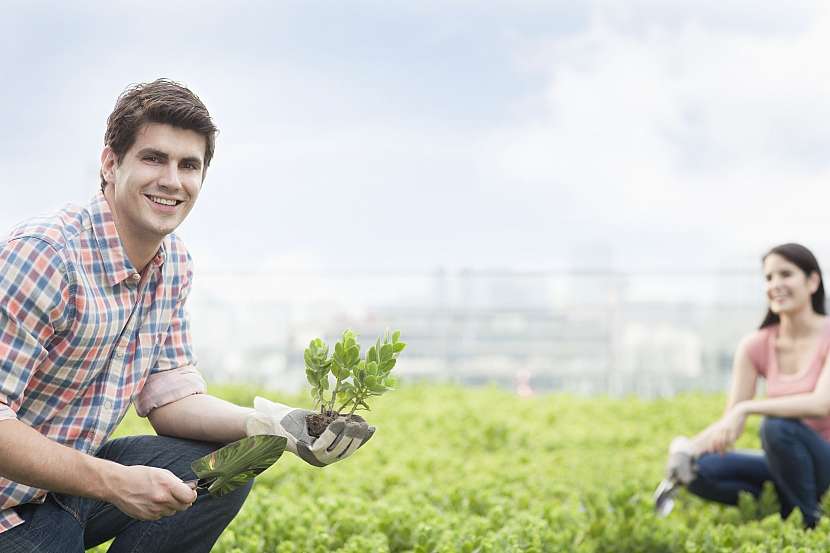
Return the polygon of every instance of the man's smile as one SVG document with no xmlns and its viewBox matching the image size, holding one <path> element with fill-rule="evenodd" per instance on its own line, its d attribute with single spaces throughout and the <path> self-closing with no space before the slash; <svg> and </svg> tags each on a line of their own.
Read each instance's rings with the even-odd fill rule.
<svg viewBox="0 0 830 553">
<path fill-rule="evenodd" d="M 153 195 L 146 194 L 144 195 L 153 206 L 155 208 L 161 211 L 169 213 L 175 211 L 176 207 L 184 201 L 171 198 L 169 198 Z"/>
</svg>

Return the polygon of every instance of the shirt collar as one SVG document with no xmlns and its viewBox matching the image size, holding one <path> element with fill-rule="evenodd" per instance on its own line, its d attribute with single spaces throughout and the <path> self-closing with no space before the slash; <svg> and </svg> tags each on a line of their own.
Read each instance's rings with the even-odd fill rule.
<svg viewBox="0 0 830 553">
<path fill-rule="evenodd" d="M 88 209 L 96 242 L 98 246 L 104 266 L 106 277 L 111 286 L 121 283 L 138 272 L 127 257 L 123 243 L 119 237 L 109 204 L 102 191 L 98 191 L 90 202 Z M 170 239 L 166 237 L 162 243 L 156 255 L 151 262 L 158 267 L 164 263 L 166 256 L 166 243 Z"/>
</svg>

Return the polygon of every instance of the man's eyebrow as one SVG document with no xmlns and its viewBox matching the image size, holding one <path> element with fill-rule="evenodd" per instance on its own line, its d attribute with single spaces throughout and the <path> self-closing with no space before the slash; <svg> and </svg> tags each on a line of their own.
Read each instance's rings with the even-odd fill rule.
<svg viewBox="0 0 830 553">
<path fill-rule="evenodd" d="M 166 159 L 169 157 L 167 153 L 161 151 L 154 148 L 144 148 L 138 152 L 139 158 L 148 155 L 153 155 L 160 158 Z"/>
<path fill-rule="evenodd" d="M 138 153 L 138 156 L 141 157 L 148 155 L 152 155 L 165 160 L 169 159 L 169 155 L 163 151 L 150 147 L 141 149 Z M 182 158 L 182 162 L 190 163 L 200 168 L 203 162 L 201 157 L 195 156 L 189 156 Z"/>
<path fill-rule="evenodd" d="M 202 159 L 200 157 L 196 157 L 190 156 L 191 157 L 186 157 L 182 159 L 182 162 L 190 163 L 197 167 L 201 167 L 202 163 Z"/>
</svg>

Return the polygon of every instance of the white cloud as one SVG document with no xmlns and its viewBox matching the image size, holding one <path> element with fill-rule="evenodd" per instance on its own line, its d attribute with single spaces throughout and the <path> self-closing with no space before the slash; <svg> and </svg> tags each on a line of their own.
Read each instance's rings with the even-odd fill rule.
<svg viewBox="0 0 830 553">
<path fill-rule="evenodd" d="M 631 17 L 654 3 L 638 2 L 626 12 L 618 3 L 598 3 L 590 31 L 540 46 L 530 54 L 529 67 L 543 68 L 548 76 L 547 95 L 534 121 L 495 132 L 491 144 L 505 179 L 536 183 L 537 187 L 557 190 L 584 219 L 624 233 L 695 231 L 717 235 L 727 249 L 761 240 L 766 245 L 794 235 L 830 243 L 827 220 L 830 165 L 825 157 L 830 140 L 830 72 L 822 59 L 830 47 L 830 18 L 825 6 L 804 22 L 804 31 L 786 35 L 764 32 L 736 32 L 727 25 L 702 27 L 698 18 L 661 26 L 659 17 L 632 33 Z M 752 7 L 733 8 L 709 17 L 736 18 Z"/>
</svg>

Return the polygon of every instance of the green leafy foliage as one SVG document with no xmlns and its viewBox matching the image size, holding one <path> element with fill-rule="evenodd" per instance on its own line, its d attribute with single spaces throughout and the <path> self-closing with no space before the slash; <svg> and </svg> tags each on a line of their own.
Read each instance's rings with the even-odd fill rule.
<svg viewBox="0 0 830 553">
<path fill-rule="evenodd" d="M 667 518 L 656 518 L 650 496 L 662 475 L 668 443 L 674 435 L 694 433 L 721 415 L 724 397 L 688 394 L 671 400 L 645 401 L 637 399 L 581 398 L 556 394 L 523 399 L 496 388 L 463 389 L 452 386 L 403 385 L 393 394 L 373 399 L 372 423 L 378 427 L 374 437 L 351 458 L 321 470 L 287 454 L 260 476 L 242 510 L 215 546 L 215 553 L 374 553 L 545 553 L 550 552 L 605 553 L 619 552 L 762 553 L 826 551 L 830 522 L 824 518 L 815 531 L 803 531 L 799 514 L 781 520 L 774 490 L 769 486 L 758 501 L 746 495 L 735 508 L 703 501 L 683 490 L 672 513 Z M 297 406 L 303 399 L 263 390 L 212 387 L 212 393 L 248 406 L 255 394 Z M 759 448 L 758 417 L 751 417 L 738 448 Z M 129 415 L 119 430 L 119 435 L 151 432 L 145 420 Z M 824 512 L 830 512 L 830 503 L 825 497 Z"/>
<path fill-rule="evenodd" d="M 395 388 L 396 380 L 389 374 L 396 364 L 398 355 L 405 349 L 406 344 L 400 341 L 400 331 L 388 332 L 369 349 L 364 360 L 360 355 L 360 345 L 357 340 L 357 336 L 352 330 L 346 330 L 335 346 L 333 355 L 328 357 L 329 347 L 319 338 L 311 341 L 304 353 L 307 378 L 312 387 L 311 392 L 312 397 L 322 413 L 340 411 L 351 407 L 350 416 L 358 409 L 369 409 L 367 398 L 381 395 Z M 323 394 L 330 388 L 329 372 L 335 380 L 330 399 L 326 401 Z M 335 403 L 340 401 L 340 406 L 335 410 Z"/>
<path fill-rule="evenodd" d="M 329 374 L 332 362 L 328 355 L 329 348 L 319 337 L 310 342 L 309 347 L 305 349 L 304 354 L 305 367 L 307 379 L 311 387 L 311 396 L 315 403 L 315 407 L 324 405 L 324 395 L 329 386 L 328 374 Z"/>
<path fill-rule="evenodd" d="M 340 398 L 344 402 L 337 411 L 341 411 L 351 405 L 350 415 L 360 408 L 369 410 L 366 400 L 370 397 L 379 396 L 395 388 L 397 382 L 390 374 L 396 364 L 398 354 L 405 349 L 406 344 L 400 341 L 400 330 L 391 334 L 387 332 L 383 338 L 379 338 L 366 354 L 366 359 L 358 362 L 353 374 L 353 379 L 349 386 L 344 388 Z"/>
</svg>

